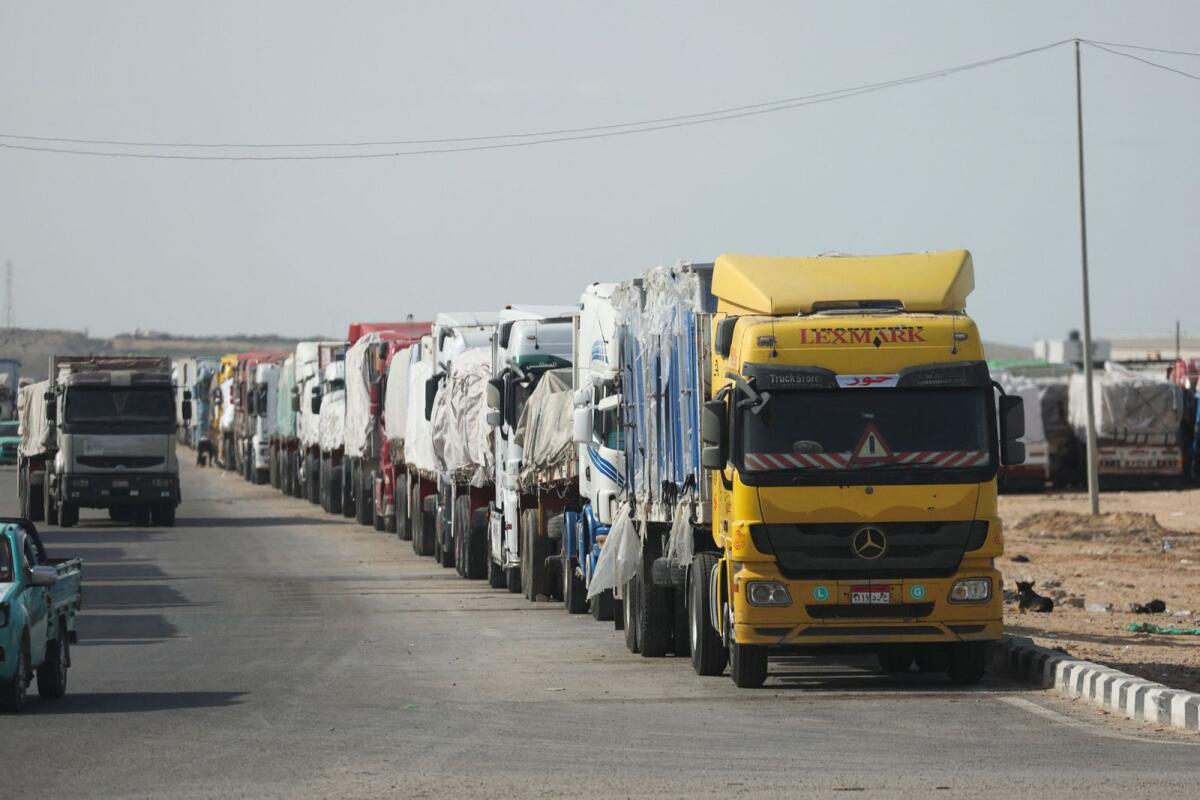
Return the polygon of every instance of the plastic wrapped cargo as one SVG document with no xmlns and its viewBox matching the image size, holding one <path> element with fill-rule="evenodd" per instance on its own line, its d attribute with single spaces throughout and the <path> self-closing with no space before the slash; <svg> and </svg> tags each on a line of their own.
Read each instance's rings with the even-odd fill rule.
<svg viewBox="0 0 1200 800">
<path fill-rule="evenodd" d="M 292 404 L 293 393 L 295 386 L 295 356 L 288 356 L 281 364 L 278 382 L 275 422 L 275 434 L 285 439 L 293 438 L 296 434 L 296 412 Z"/>
<path fill-rule="evenodd" d="M 391 447 L 403 449 L 407 424 L 409 379 L 411 368 L 411 359 L 415 348 L 411 346 L 397 353 L 390 362 L 384 393 L 384 424 Z M 404 454 L 402 449 L 397 453 Z"/>
<path fill-rule="evenodd" d="M 233 402 L 233 378 L 228 378 L 220 384 L 221 402 L 221 408 L 219 422 L 219 427 L 221 431 L 226 432 L 233 431 L 236 409 Z"/>
<path fill-rule="evenodd" d="M 434 454 L 431 422 L 425 418 L 425 389 L 426 383 L 433 373 L 431 360 L 427 359 L 411 365 L 407 390 L 408 401 L 405 423 L 405 462 L 409 467 L 428 476 L 435 474 L 439 467 Z"/>
<path fill-rule="evenodd" d="M 50 387 L 49 380 L 23 386 L 19 389 L 18 412 L 19 454 L 25 457 L 37 456 L 48 452 L 51 444 L 51 429 L 45 414 L 45 395 Z"/>
<path fill-rule="evenodd" d="M 343 447 L 345 436 L 345 411 L 346 407 L 345 394 L 344 390 L 336 390 L 323 397 L 319 417 L 318 427 L 319 435 L 319 445 L 322 452 L 331 452 Z"/>
<path fill-rule="evenodd" d="M 377 331 L 361 336 L 347 351 L 345 357 L 345 451 L 348 456 L 358 457 L 366 455 L 376 421 L 371 413 L 369 356 L 371 347 L 383 339 Z"/>
<path fill-rule="evenodd" d="M 1008 372 L 1000 372 L 993 375 L 993 379 L 1000 384 L 1006 394 L 1022 397 L 1024 408 L 1025 433 L 1022 438 L 1027 445 L 1046 442 L 1046 437 L 1042 412 L 1042 397 L 1045 392 L 1045 387 L 1039 385 L 1031 379 L 1015 376 Z"/>
<path fill-rule="evenodd" d="M 572 371 L 569 367 L 547 371 L 541 378 L 523 408 L 515 434 L 515 441 L 522 449 L 522 461 L 519 481 L 521 489 L 528 491 L 535 488 L 574 478 L 577 470 L 577 449 L 573 436 L 573 406 Z"/>
<path fill-rule="evenodd" d="M 438 392 L 431 417 L 433 451 L 436 457 L 439 471 L 453 475 L 475 486 L 484 486 L 492 479 L 493 451 L 491 444 L 491 427 L 487 421 L 488 408 L 486 402 L 487 386 L 492 373 L 490 348 L 477 347 L 469 349 L 456 356 Z"/>
<path fill-rule="evenodd" d="M 1178 444 L 1184 406 L 1181 388 L 1163 378 L 1135 371 L 1109 362 L 1103 371 L 1094 374 L 1093 401 L 1097 434 L 1100 439 L 1132 444 L 1173 446 Z M 1069 395 L 1069 415 L 1071 424 L 1081 437 L 1086 432 L 1087 410 L 1085 377 L 1081 374 L 1071 376 Z"/>
</svg>

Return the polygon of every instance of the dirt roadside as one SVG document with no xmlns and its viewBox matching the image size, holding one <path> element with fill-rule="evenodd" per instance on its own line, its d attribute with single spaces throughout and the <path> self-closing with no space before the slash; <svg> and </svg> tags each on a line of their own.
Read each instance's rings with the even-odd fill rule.
<svg viewBox="0 0 1200 800">
<path fill-rule="evenodd" d="M 1129 632 L 1130 623 L 1150 623 L 1161 627 L 1200 629 L 1200 488 L 1177 491 L 1114 492 L 1101 494 L 1101 518 L 1089 517 L 1087 494 L 1003 495 L 1000 499 L 1000 514 L 1004 523 L 1005 554 L 998 565 L 1004 577 L 1006 594 L 1015 592 L 1017 580 L 1033 580 L 1036 593 L 1056 599 L 1053 613 L 1021 613 L 1015 601 L 1005 603 L 1005 623 L 1009 634 L 1032 637 L 1038 645 L 1063 649 L 1077 657 L 1095 661 L 1176 688 L 1200 691 L 1200 636 Z M 1165 602 L 1165 613 L 1137 614 L 1130 612 L 1131 603 L 1146 604 L 1155 599 Z"/>
</svg>

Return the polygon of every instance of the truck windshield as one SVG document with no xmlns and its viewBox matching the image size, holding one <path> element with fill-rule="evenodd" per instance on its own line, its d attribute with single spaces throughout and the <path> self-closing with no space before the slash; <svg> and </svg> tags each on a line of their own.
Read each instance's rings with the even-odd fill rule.
<svg viewBox="0 0 1200 800">
<path fill-rule="evenodd" d="M 740 444 L 741 469 L 749 475 L 787 474 L 817 478 L 819 482 L 851 483 L 877 481 L 882 474 L 908 475 L 921 482 L 957 473 L 959 480 L 980 480 L 979 473 L 993 469 L 990 389 L 975 387 L 926 389 L 860 389 L 829 391 L 778 391 L 755 413 L 746 408 L 741 413 Z"/>
<path fill-rule="evenodd" d="M 66 393 L 65 420 L 66 424 L 81 424 L 96 423 L 175 424 L 175 406 L 173 392 L 167 388 L 72 387 Z"/>
</svg>

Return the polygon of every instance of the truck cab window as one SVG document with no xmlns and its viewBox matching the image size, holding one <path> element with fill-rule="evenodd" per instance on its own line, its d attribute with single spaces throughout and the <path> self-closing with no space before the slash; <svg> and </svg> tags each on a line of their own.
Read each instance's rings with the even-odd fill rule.
<svg viewBox="0 0 1200 800">
<path fill-rule="evenodd" d="M 0 538 L 0 583 L 11 583 L 14 579 L 14 568 L 12 555 L 7 538 Z"/>
</svg>

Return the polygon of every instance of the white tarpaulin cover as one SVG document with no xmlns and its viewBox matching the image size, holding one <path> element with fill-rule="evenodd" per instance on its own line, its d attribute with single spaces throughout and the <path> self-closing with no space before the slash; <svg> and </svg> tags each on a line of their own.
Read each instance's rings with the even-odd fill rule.
<svg viewBox="0 0 1200 800">
<path fill-rule="evenodd" d="M 1093 405 L 1098 436 L 1102 439 L 1118 440 L 1132 444 L 1159 445 L 1177 444 L 1183 413 L 1183 398 L 1181 388 L 1163 378 L 1134 371 L 1110 362 L 1102 372 L 1094 373 Z M 1080 433 L 1085 433 L 1087 408 L 1085 379 L 1081 373 L 1071 376 L 1069 395 L 1069 413 L 1071 425 Z"/>
<path fill-rule="evenodd" d="M 408 405 L 408 380 L 410 372 L 410 363 L 413 347 L 408 347 L 394 354 L 390 363 L 384 394 L 384 425 L 392 448 L 403 448 L 406 430 Z M 401 449 L 396 455 L 404 456 Z"/>
<path fill-rule="evenodd" d="M 613 524 L 603 545 L 594 570 L 589 580 L 587 597 L 591 599 L 603 591 L 625 585 L 636 573 L 642 558 L 642 541 L 630 516 L 628 503 L 622 500 L 614 515 Z"/>
<path fill-rule="evenodd" d="M 51 430 L 45 415 L 45 394 L 50 385 L 48 380 L 21 387 L 19 391 L 18 416 L 18 431 L 20 439 L 19 451 L 22 456 L 29 457 L 36 456 L 47 452 L 51 444 L 50 438 Z"/>
<path fill-rule="evenodd" d="M 280 370 L 278 381 L 275 422 L 275 433 L 283 439 L 289 439 L 295 437 L 296 427 L 296 412 L 292 406 L 293 391 L 295 384 L 295 356 L 290 356 L 284 360 Z"/>
<path fill-rule="evenodd" d="M 431 423 L 425 418 L 425 383 L 432 375 L 432 365 L 425 360 L 411 366 L 407 390 L 408 402 L 405 430 L 405 463 L 428 477 L 439 471 L 433 448 Z"/>
<path fill-rule="evenodd" d="M 224 432 L 229 432 L 233 430 L 235 415 L 235 407 L 232 401 L 233 378 L 228 378 L 220 384 L 221 400 L 221 413 L 219 421 L 220 430 Z"/>
<path fill-rule="evenodd" d="M 573 408 L 572 369 L 566 368 L 547 371 L 540 379 L 534 391 L 528 399 L 520 417 L 515 434 L 516 443 L 522 447 L 522 463 L 519 481 L 522 489 L 544 486 L 557 481 L 574 478 L 578 464 L 577 448 L 573 438 Z"/>
<path fill-rule="evenodd" d="M 993 379 L 1002 386 L 1006 394 L 1023 398 L 1025 429 L 1025 434 L 1021 439 L 1028 444 L 1037 444 L 1044 443 L 1046 439 L 1042 416 L 1041 399 L 1045 389 L 1029 379 L 1015 376 L 1008 372 L 1001 372 L 993 375 Z"/>
<path fill-rule="evenodd" d="M 346 406 L 345 391 L 340 389 L 331 392 L 322 398 L 318 424 L 319 436 L 319 443 L 322 453 L 331 452 L 344 446 L 345 434 L 345 412 Z"/>
<path fill-rule="evenodd" d="M 470 348 L 454 357 L 447 376 L 439 389 L 431 417 L 433 449 L 440 471 L 451 474 L 476 486 L 483 486 L 492 479 L 493 450 L 491 444 L 491 429 L 487 422 L 486 390 L 491 374 L 491 349 L 484 347 Z"/>
<path fill-rule="evenodd" d="M 370 415 L 370 379 L 369 348 L 381 342 L 381 334 L 374 332 L 362 336 L 347 350 L 345 358 L 345 451 L 348 456 L 357 457 L 366 455 L 376 421 Z"/>
</svg>

